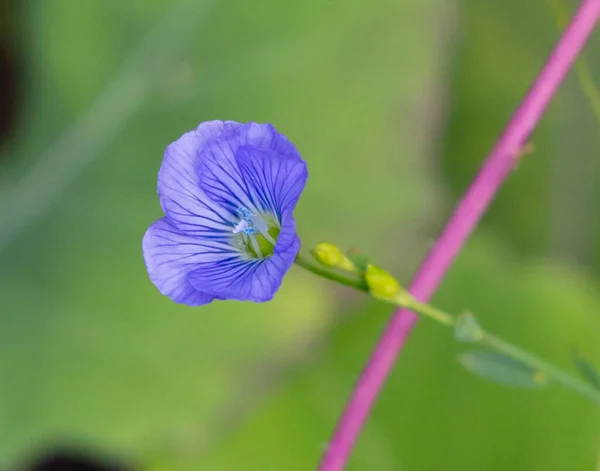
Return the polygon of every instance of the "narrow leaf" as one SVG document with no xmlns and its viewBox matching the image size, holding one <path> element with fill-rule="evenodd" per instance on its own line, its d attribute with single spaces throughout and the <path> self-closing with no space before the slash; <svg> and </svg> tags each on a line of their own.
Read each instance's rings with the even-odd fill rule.
<svg viewBox="0 0 600 471">
<path fill-rule="evenodd" d="M 579 354 L 577 350 L 574 350 L 573 353 L 574 362 L 580 373 L 594 388 L 600 390 L 600 374 L 594 365 L 590 363 Z"/>
<path fill-rule="evenodd" d="M 473 373 L 495 382 L 502 384 L 509 387 L 522 388 L 542 388 L 548 385 L 548 379 L 544 373 L 529 366 L 519 361 L 500 353 L 488 351 L 470 351 L 459 355 L 458 360 L 466 369 Z"/>
</svg>

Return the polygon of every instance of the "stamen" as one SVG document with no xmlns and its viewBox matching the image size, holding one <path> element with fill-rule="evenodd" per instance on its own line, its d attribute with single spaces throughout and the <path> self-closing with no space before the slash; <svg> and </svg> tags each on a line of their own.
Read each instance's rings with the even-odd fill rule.
<svg viewBox="0 0 600 471">
<path fill-rule="evenodd" d="M 240 207 L 237 212 L 240 216 L 240 220 L 236 223 L 232 223 L 233 228 L 232 233 L 240 236 L 233 238 L 240 245 L 245 247 L 252 257 L 257 258 L 263 258 L 273 253 L 279 231 L 279 226 L 275 223 L 270 226 L 265 219 L 271 216 L 267 215 L 256 215 L 246 207 Z"/>
<path fill-rule="evenodd" d="M 233 233 L 236 234 L 241 232 L 245 234 L 253 234 L 255 231 L 255 223 L 259 223 L 257 228 L 262 232 L 262 225 L 266 226 L 262 220 L 254 214 L 247 208 L 241 207 L 237 209 L 241 217 L 240 221 L 234 226 Z"/>
<path fill-rule="evenodd" d="M 247 220 L 243 219 L 234 227 L 233 232 L 235 234 L 242 232 L 246 233 L 249 227 L 249 224 Z"/>
<path fill-rule="evenodd" d="M 276 240 L 269 234 L 268 229 L 261 233 L 264 238 L 268 241 L 274 246 L 276 245 Z"/>
<path fill-rule="evenodd" d="M 253 248 L 256 254 L 259 258 L 263 258 L 263 255 L 259 243 L 254 235 L 250 235 L 247 237 L 249 237 Z"/>
</svg>

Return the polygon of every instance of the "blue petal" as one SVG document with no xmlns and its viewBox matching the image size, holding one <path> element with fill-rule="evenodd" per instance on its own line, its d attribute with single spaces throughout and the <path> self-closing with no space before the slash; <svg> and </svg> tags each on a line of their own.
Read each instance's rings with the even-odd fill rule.
<svg viewBox="0 0 600 471">
<path fill-rule="evenodd" d="M 219 296 L 223 298 L 244 301 L 264 302 L 270 300 L 280 287 L 283 277 L 293 263 L 300 247 L 300 241 L 297 236 L 293 217 L 290 210 L 282 215 L 282 227 L 272 255 L 263 259 L 244 259 L 237 257 L 218 262 L 208 262 L 199 264 L 189 277 L 190 284 L 199 290 Z"/>
<path fill-rule="evenodd" d="M 249 187 L 251 195 L 264 209 L 268 209 L 279 216 L 294 209 L 307 180 L 308 175 L 305 163 L 301 159 L 290 156 L 282 156 L 272 152 L 260 150 L 249 146 L 239 148 L 236 158 L 242 177 Z"/>
<path fill-rule="evenodd" d="M 206 304 L 220 296 L 211 295 L 196 289 L 189 283 L 189 273 L 205 263 L 215 263 L 228 258 L 235 254 L 229 244 L 195 237 L 180 233 L 165 217 L 152 224 L 144 235 L 143 242 L 143 253 L 147 269 L 151 280 L 157 287 L 161 293 L 170 297 L 174 302 L 195 306 Z"/>
<path fill-rule="evenodd" d="M 162 207 L 169 221 L 180 230 L 192 230 L 198 235 L 213 235 L 217 232 L 230 232 L 231 222 L 235 215 L 213 203 L 200 188 L 198 168 L 203 150 L 211 140 L 218 138 L 228 124 L 221 121 L 212 121 L 201 124 L 196 130 L 185 133 L 176 141 L 167 147 L 158 177 L 158 191 Z"/>
<path fill-rule="evenodd" d="M 235 155 L 239 148 L 238 139 L 231 137 L 216 142 L 203 150 L 198 169 L 200 188 L 204 191 L 211 201 L 235 214 L 239 207 L 247 208 L 254 213 L 258 212 L 255 202 L 251 197 L 249 189 L 240 172 L 235 160 Z"/>
<path fill-rule="evenodd" d="M 290 205 L 289 189 L 295 194 L 290 199 L 297 200 L 307 178 L 305 165 L 298 152 L 285 136 L 278 133 L 272 125 L 251 123 L 246 125 L 241 124 L 235 125 L 228 123 L 219 139 L 210 141 L 201 153 L 198 170 L 200 187 L 215 203 L 233 212 L 243 206 L 256 214 L 268 210 L 280 216 Z"/>
</svg>

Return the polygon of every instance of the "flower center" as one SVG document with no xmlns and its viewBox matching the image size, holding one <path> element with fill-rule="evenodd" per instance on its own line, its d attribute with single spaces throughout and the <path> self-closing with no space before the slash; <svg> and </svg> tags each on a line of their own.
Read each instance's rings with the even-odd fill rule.
<svg viewBox="0 0 600 471">
<path fill-rule="evenodd" d="M 275 245 L 280 231 L 279 225 L 273 216 L 266 214 L 260 216 L 253 213 L 247 208 L 239 207 L 238 212 L 240 217 L 239 222 L 235 223 L 232 231 L 234 235 L 234 244 L 246 252 L 252 258 L 263 258 L 273 254 Z"/>
</svg>

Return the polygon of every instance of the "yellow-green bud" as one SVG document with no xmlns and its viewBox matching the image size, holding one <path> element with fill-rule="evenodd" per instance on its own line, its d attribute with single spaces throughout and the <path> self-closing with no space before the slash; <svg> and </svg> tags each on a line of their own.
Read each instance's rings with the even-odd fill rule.
<svg viewBox="0 0 600 471">
<path fill-rule="evenodd" d="M 349 271 L 356 271 L 356 267 L 354 265 L 337 246 L 329 243 L 320 243 L 313 249 L 312 253 L 316 260 L 323 265 L 329 267 L 338 268 Z"/>
<path fill-rule="evenodd" d="M 313 250 L 313 255 L 317 261 L 323 265 L 330 267 L 338 267 L 342 262 L 345 257 L 341 250 L 336 246 L 332 244 L 328 243 L 319 243 Z"/>
<path fill-rule="evenodd" d="M 365 274 L 365 279 L 371 293 L 375 297 L 386 299 L 391 299 L 395 298 L 400 294 L 405 292 L 401 285 L 397 282 L 395 278 L 386 271 L 372 264 L 368 264 Z"/>
</svg>

